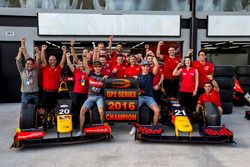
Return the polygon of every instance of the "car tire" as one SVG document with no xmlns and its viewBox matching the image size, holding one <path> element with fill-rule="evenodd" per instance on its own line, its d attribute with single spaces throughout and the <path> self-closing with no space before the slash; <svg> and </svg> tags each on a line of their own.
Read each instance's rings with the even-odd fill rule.
<svg viewBox="0 0 250 167">
<path fill-rule="evenodd" d="M 231 103 L 221 103 L 221 106 L 223 110 L 223 114 L 231 114 L 233 111 L 233 104 Z"/>
<path fill-rule="evenodd" d="M 234 84 L 234 78 L 226 77 L 216 77 L 215 80 L 216 80 L 218 84 L 220 89 L 233 90 Z"/>
<path fill-rule="evenodd" d="M 145 104 L 141 106 L 139 110 L 139 123 L 142 125 L 150 125 L 152 121 L 152 114 L 153 116 L 152 112 L 153 113 L 151 109 L 146 105 Z"/>
<path fill-rule="evenodd" d="M 215 66 L 214 69 L 214 77 L 234 77 L 235 75 L 235 67 L 233 66 L 226 65 L 224 66 Z"/>
<path fill-rule="evenodd" d="M 228 90 L 220 89 L 220 93 L 219 91 L 220 95 L 220 98 L 221 102 L 232 102 L 233 98 L 233 90 Z"/>
<path fill-rule="evenodd" d="M 236 66 L 236 75 L 241 76 L 250 76 L 250 66 L 249 65 L 247 66 Z"/>
<path fill-rule="evenodd" d="M 237 79 L 239 81 L 240 85 L 246 86 L 250 86 L 250 76 L 238 76 Z"/>
<path fill-rule="evenodd" d="M 19 125 L 20 129 L 28 129 L 35 128 L 35 122 L 36 108 L 34 104 L 30 104 L 22 106 L 20 116 L 20 120 Z"/>
</svg>

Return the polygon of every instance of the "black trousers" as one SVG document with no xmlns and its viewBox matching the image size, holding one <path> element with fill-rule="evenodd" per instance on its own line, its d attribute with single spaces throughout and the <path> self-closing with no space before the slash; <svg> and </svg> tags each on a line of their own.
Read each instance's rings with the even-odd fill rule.
<svg viewBox="0 0 250 167">
<path fill-rule="evenodd" d="M 163 82 L 163 85 L 166 92 L 166 96 L 169 97 L 177 97 L 179 88 L 179 79 L 175 79 L 171 80 L 165 78 Z"/>
<path fill-rule="evenodd" d="M 196 108 L 196 96 L 193 96 L 193 93 L 185 92 L 180 92 L 181 102 L 181 104 L 185 107 L 186 111 L 186 112 L 188 115 L 192 115 L 193 111 L 194 112 Z"/>
<path fill-rule="evenodd" d="M 76 128 L 78 127 L 79 123 L 79 118 L 80 110 L 83 104 L 87 98 L 87 94 L 77 93 L 73 93 L 72 96 L 72 115 L 73 127 Z"/>
</svg>

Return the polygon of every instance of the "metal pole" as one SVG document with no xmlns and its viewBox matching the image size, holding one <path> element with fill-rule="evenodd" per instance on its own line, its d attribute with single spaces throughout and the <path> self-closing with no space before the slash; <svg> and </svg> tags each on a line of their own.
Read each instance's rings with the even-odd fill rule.
<svg viewBox="0 0 250 167">
<path fill-rule="evenodd" d="M 196 60 L 197 56 L 196 57 L 197 49 L 197 25 L 196 10 L 196 0 L 191 0 L 190 3 L 191 1 L 191 6 L 190 4 L 192 15 L 191 19 L 190 36 L 190 49 L 191 47 L 194 51 L 193 60 Z"/>
</svg>

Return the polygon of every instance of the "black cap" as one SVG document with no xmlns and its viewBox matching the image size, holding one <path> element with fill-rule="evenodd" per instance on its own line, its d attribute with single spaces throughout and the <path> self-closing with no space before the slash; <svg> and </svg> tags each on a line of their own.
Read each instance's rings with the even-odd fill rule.
<svg viewBox="0 0 250 167">
<path fill-rule="evenodd" d="M 94 66 L 102 66 L 102 63 L 99 61 L 95 61 L 94 64 Z"/>
</svg>

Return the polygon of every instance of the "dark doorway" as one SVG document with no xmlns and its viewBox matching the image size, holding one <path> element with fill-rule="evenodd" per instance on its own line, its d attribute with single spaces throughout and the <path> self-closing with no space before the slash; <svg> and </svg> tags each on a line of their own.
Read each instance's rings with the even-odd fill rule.
<svg viewBox="0 0 250 167">
<path fill-rule="evenodd" d="M 21 84 L 19 74 L 16 65 L 15 60 L 16 54 L 17 56 L 19 46 L 19 42 L 0 42 L 0 79 L 1 77 L 0 87 L 1 91 L 0 96 L 0 103 L 19 102 L 20 102 L 21 93 L 20 92 L 20 88 Z"/>
</svg>

